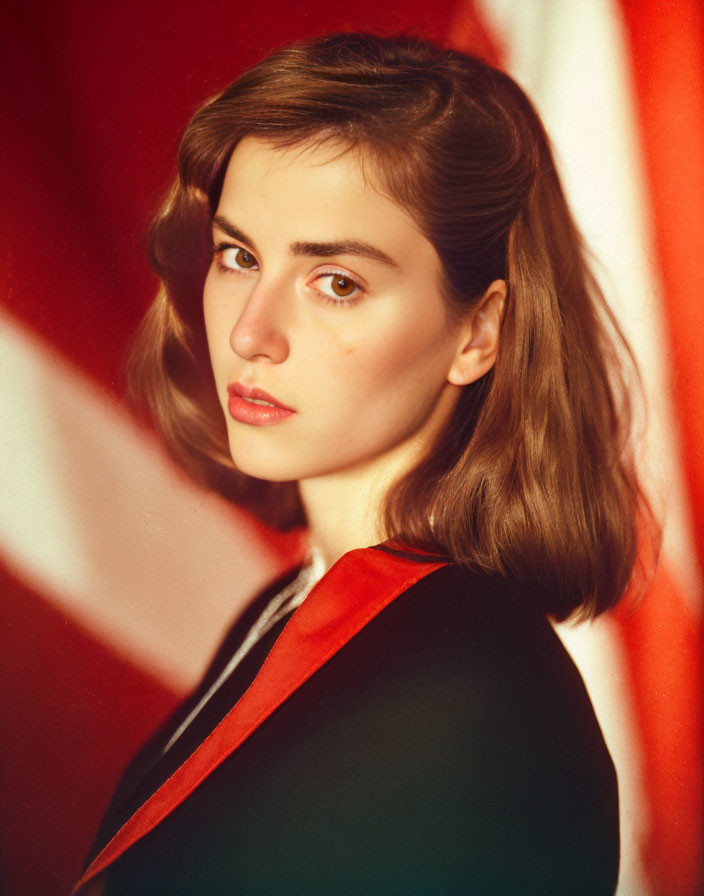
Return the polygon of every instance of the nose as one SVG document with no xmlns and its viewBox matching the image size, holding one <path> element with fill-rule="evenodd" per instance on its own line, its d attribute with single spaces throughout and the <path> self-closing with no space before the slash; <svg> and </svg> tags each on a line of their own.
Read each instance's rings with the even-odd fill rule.
<svg viewBox="0 0 704 896">
<path fill-rule="evenodd" d="M 260 279 L 252 290 L 230 334 L 230 346 L 236 354 L 246 360 L 258 359 L 272 363 L 280 363 L 288 357 L 289 346 L 284 318 L 285 313 L 284 302 L 281 290 L 276 288 L 274 284 L 267 285 Z"/>
</svg>

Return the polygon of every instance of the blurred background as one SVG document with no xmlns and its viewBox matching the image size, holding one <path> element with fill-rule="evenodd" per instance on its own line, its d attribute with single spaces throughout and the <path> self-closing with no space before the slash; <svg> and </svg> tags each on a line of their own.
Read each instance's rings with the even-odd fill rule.
<svg viewBox="0 0 704 896">
<path fill-rule="evenodd" d="M 582 670 L 619 772 L 623 839 L 620 896 L 698 896 L 703 886 L 702 634 L 704 533 L 704 56 L 704 12 L 699 0 L 411 0 L 350 0 L 338 5 L 321 0 L 263 0 L 253 6 L 220 0 L 4 2 L 0 9 L 1 236 L 0 343 L 0 889 L 11 896 L 70 893 L 122 766 L 197 679 L 233 617 L 252 594 L 300 552 L 301 538 L 276 535 L 188 481 L 125 407 L 122 374 L 126 346 L 156 287 L 143 254 L 147 224 L 174 175 L 178 137 L 197 106 L 269 50 L 292 39 L 335 29 L 414 32 L 483 56 L 513 74 L 533 98 L 552 136 L 569 199 L 595 258 L 597 274 L 640 360 L 648 400 L 637 443 L 649 486 L 666 528 L 658 576 L 646 598 L 590 625 L 559 627 Z"/>
</svg>

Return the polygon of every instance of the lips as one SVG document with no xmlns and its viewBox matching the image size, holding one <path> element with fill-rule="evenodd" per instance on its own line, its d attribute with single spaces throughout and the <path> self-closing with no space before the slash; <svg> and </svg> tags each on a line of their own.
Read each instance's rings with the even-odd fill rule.
<svg viewBox="0 0 704 896">
<path fill-rule="evenodd" d="M 292 412 L 294 411 L 263 390 L 255 386 L 248 386 L 238 383 L 228 385 L 228 393 L 231 397 L 235 396 L 239 396 L 243 398 L 253 400 L 253 403 L 262 402 L 280 409 Z"/>
<path fill-rule="evenodd" d="M 294 409 L 288 407 L 261 388 L 254 386 L 247 386 L 240 383 L 233 383 L 228 386 L 228 409 L 231 416 L 237 421 L 251 425 L 267 425 L 281 422 L 295 413 Z"/>
</svg>

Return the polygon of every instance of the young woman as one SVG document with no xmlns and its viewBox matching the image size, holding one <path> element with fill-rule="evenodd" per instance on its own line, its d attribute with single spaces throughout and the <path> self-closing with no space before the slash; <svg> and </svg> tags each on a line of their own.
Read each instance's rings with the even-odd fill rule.
<svg viewBox="0 0 704 896">
<path fill-rule="evenodd" d="M 637 553 L 637 519 L 651 520 L 630 460 L 623 341 L 585 264 L 583 246 L 567 209 L 544 130 L 528 99 L 511 79 L 480 61 L 412 39 L 338 34 L 291 45 L 248 71 L 195 115 L 181 142 L 178 180 L 151 233 L 152 260 L 163 284 L 135 346 L 132 383 L 146 401 L 175 455 L 209 484 L 283 529 L 306 524 L 312 548 L 306 562 L 259 595 L 235 624 L 199 689 L 129 771 L 106 817 L 78 893 L 613 893 L 619 866 L 618 800 L 615 773 L 582 681 L 545 617 L 593 616 L 616 604 L 632 577 Z"/>
</svg>

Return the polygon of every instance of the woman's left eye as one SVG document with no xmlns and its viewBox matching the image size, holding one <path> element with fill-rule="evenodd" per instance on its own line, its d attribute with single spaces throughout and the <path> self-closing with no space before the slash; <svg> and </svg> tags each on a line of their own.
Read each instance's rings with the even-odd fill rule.
<svg viewBox="0 0 704 896">
<path fill-rule="evenodd" d="M 361 296 L 363 291 L 360 285 L 348 275 L 340 273 L 320 274 L 314 281 L 316 289 L 327 299 L 336 304 L 342 304 L 355 300 Z"/>
</svg>

